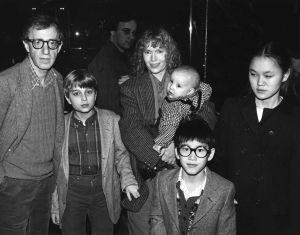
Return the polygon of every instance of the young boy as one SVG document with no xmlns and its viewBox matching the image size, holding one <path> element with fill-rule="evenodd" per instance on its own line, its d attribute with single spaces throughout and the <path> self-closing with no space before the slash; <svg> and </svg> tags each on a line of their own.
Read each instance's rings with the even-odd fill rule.
<svg viewBox="0 0 300 235">
<path fill-rule="evenodd" d="M 184 65 L 177 68 L 172 72 L 171 76 L 170 81 L 167 88 L 167 96 L 162 104 L 161 117 L 159 121 L 159 134 L 155 140 L 154 139 L 155 145 L 152 147 L 162 156 L 164 152 L 165 148 L 169 146 L 173 140 L 174 134 L 178 125 L 182 118 L 190 114 L 199 112 L 202 107 L 203 103 L 209 99 L 211 95 L 212 91 L 211 87 L 207 84 L 202 82 L 198 73 L 193 67 Z"/>
<path fill-rule="evenodd" d="M 155 179 L 153 201 L 150 215 L 151 223 L 151 234 L 168 234 L 172 235 L 181 234 L 197 234 L 214 235 L 218 234 L 227 235 L 236 235 L 236 215 L 234 203 L 235 190 L 233 183 L 223 178 L 210 170 L 206 166 L 207 162 L 212 160 L 215 152 L 214 145 L 214 138 L 211 130 L 206 122 L 202 119 L 195 115 L 191 115 L 184 118 L 181 122 L 175 134 L 174 141 L 176 158 L 181 162 L 181 168 L 177 169 L 160 172 Z"/>
<path fill-rule="evenodd" d="M 79 235 L 86 234 L 86 216 L 88 215 L 90 221 L 92 234 L 113 234 L 113 224 L 117 222 L 119 218 L 121 209 L 120 205 L 121 189 L 126 193 L 129 200 L 133 197 L 139 197 L 138 186 L 132 171 L 130 164 L 129 155 L 121 140 L 118 122 L 120 117 L 111 111 L 99 109 L 94 106 L 96 98 L 97 81 L 92 75 L 84 70 L 74 70 L 65 78 L 64 85 L 65 98 L 72 107 L 75 110 L 65 116 L 65 137 L 62 152 L 62 158 L 60 163 L 56 185 L 56 189 L 53 195 L 52 212 L 52 219 L 55 224 L 61 223 L 63 234 Z"/>
</svg>

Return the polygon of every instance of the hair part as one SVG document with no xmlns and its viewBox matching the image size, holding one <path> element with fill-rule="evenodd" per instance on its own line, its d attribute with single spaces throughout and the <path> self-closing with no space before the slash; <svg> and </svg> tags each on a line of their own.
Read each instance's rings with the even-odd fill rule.
<svg viewBox="0 0 300 235">
<path fill-rule="evenodd" d="M 76 87 L 85 88 L 90 88 L 95 90 L 96 93 L 98 88 L 97 83 L 97 81 L 95 77 L 85 69 L 78 69 L 72 71 L 65 77 L 64 82 L 64 93 L 66 97 L 69 97 L 69 94 L 72 89 L 72 88 Z"/>
<path fill-rule="evenodd" d="M 175 133 L 174 140 L 175 147 L 178 148 L 181 144 L 186 142 L 195 140 L 197 141 L 208 145 L 210 149 L 215 147 L 215 139 L 213 133 L 213 132 L 206 121 L 202 119 L 199 115 L 195 114 L 192 114 L 182 119 Z"/>
<path fill-rule="evenodd" d="M 172 73 L 180 72 L 187 76 L 188 78 L 192 79 L 193 83 L 193 87 L 194 89 L 198 89 L 200 86 L 201 80 L 200 76 L 198 72 L 194 67 L 187 65 L 182 65 L 174 69 Z"/>
<path fill-rule="evenodd" d="M 23 28 L 22 36 L 22 40 L 26 39 L 28 37 L 29 31 L 32 28 L 39 30 L 46 29 L 53 26 L 54 27 L 55 27 L 57 31 L 59 36 L 59 40 L 63 41 L 64 37 L 61 29 L 59 25 L 58 19 L 54 16 L 43 12 L 40 12 L 30 17 L 26 22 Z"/>
<path fill-rule="evenodd" d="M 136 44 L 132 59 L 132 67 L 134 75 L 140 75 L 144 73 L 147 69 L 144 61 L 143 54 L 149 45 L 153 47 L 157 47 L 166 49 L 167 53 L 167 59 L 166 57 L 167 65 L 167 71 L 170 73 L 177 67 L 181 64 L 181 56 L 176 43 L 172 37 L 165 29 L 158 27 L 154 27 L 145 31 L 142 35 L 138 40 Z"/>
</svg>

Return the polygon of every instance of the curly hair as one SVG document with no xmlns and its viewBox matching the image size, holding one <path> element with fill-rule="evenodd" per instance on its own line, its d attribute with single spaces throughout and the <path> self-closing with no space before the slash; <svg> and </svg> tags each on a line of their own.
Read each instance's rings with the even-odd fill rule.
<svg viewBox="0 0 300 235">
<path fill-rule="evenodd" d="M 176 43 L 169 33 L 165 29 L 161 28 L 150 28 L 144 32 L 137 42 L 135 48 L 131 61 L 133 73 L 135 75 L 140 75 L 144 73 L 147 69 L 143 57 L 143 53 L 150 43 L 152 47 L 160 47 L 166 49 L 167 53 L 167 59 L 166 57 L 167 65 L 167 71 L 170 73 L 178 66 L 181 64 L 180 52 L 179 51 Z"/>
</svg>

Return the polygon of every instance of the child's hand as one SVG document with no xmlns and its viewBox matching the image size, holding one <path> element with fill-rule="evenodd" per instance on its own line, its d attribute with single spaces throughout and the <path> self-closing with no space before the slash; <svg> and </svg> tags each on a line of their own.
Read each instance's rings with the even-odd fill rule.
<svg viewBox="0 0 300 235">
<path fill-rule="evenodd" d="M 138 191 L 138 185 L 130 185 L 126 187 L 125 190 L 127 196 L 130 202 L 132 200 L 131 195 L 135 198 L 138 198 L 140 195 Z"/>
<path fill-rule="evenodd" d="M 165 150 L 161 159 L 165 162 L 171 165 L 174 165 L 176 160 L 175 153 L 175 149 L 173 141 L 166 149 L 165 147 Z"/>
<path fill-rule="evenodd" d="M 58 213 L 53 213 L 52 211 L 51 216 L 52 222 L 57 225 L 59 225 L 59 221 L 60 221 L 59 217 L 59 213 L 57 212 Z"/>
</svg>

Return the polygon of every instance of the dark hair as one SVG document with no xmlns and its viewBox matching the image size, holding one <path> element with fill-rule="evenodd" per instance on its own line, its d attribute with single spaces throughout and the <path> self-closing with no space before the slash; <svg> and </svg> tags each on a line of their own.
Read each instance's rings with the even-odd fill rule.
<svg viewBox="0 0 300 235">
<path fill-rule="evenodd" d="M 178 66 L 181 64 L 180 53 L 177 47 L 176 43 L 172 37 L 165 29 L 161 28 L 154 27 L 146 30 L 138 40 L 136 44 L 132 59 L 132 63 L 133 73 L 136 75 L 140 75 L 146 71 L 145 63 L 143 57 L 143 52 L 151 42 L 151 46 L 165 48 L 167 52 L 167 71 L 170 73 Z"/>
<path fill-rule="evenodd" d="M 34 15 L 29 18 L 28 19 L 24 25 L 22 35 L 22 40 L 26 39 L 28 36 L 28 35 L 30 28 L 34 28 L 38 30 L 45 29 L 49 28 L 49 27 L 53 26 L 55 27 L 57 31 L 59 36 L 59 40 L 63 41 L 64 37 L 63 36 L 62 30 L 60 28 L 58 21 L 56 17 L 50 14 L 42 12 L 40 12 Z"/>
<path fill-rule="evenodd" d="M 110 18 L 109 22 L 108 23 L 108 29 L 109 31 L 113 31 L 118 29 L 118 26 L 120 22 L 128 22 L 132 20 L 136 22 L 136 17 L 132 11 L 127 9 L 121 8 L 120 6 L 119 10 L 114 10 L 114 12 Z"/>
<path fill-rule="evenodd" d="M 187 74 L 190 75 L 191 78 L 193 78 L 193 84 L 194 82 L 193 87 L 195 88 L 199 88 L 201 81 L 200 75 L 199 74 L 195 68 L 191 66 L 187 65 L 182 65 L 174 69 L 172 73 L 177 72 L 182 72 Z"/>
<path fill-rule="evenodd" d="M 251 61 L 256 57 L 264 57 L 269 58 L 276 62 L 281 69 L 283 73 L 284 74 L 288 72 L 290 69 L 290 77 L 292 74 L 292 62 L 291 57 L 287 49 L 283 45 L 278 42 L 271 41 L 271 42 L 266 43 L 260 47 L 256 51 L 253 56 L 252 55 Z M 288 89 L 290 79 L 287 79 L 287 81 L 283 82 L 281 86 L 281 92 L 285 95 Z"/>
<path fill-rule="evenodd" d="M 196 114 L 192 114 L 182 119 L 175 133 L 174 140 L 173 138 L 174 142 L 176 148 L 180 146 L 182 143 L 195 140 L 208 145 L 210 149 L 211 148 L 214 148 L 215 144 L 215 139 L 212 131 L 207 122 L 200 117 L 200 116 Z"/>
<path fill-rule="evenodd" d="M 91 88 L 95 90 L 97 93 L 97 81 L 94 76 L 85 69 L 78 69 L 72 71 L 65 77 L 64 82 L 64 92 L 66 97 L 69 97 L 69 93 L 71 89 L 75 86 L 77 86 L 81 88 Z"/>
</svg>

